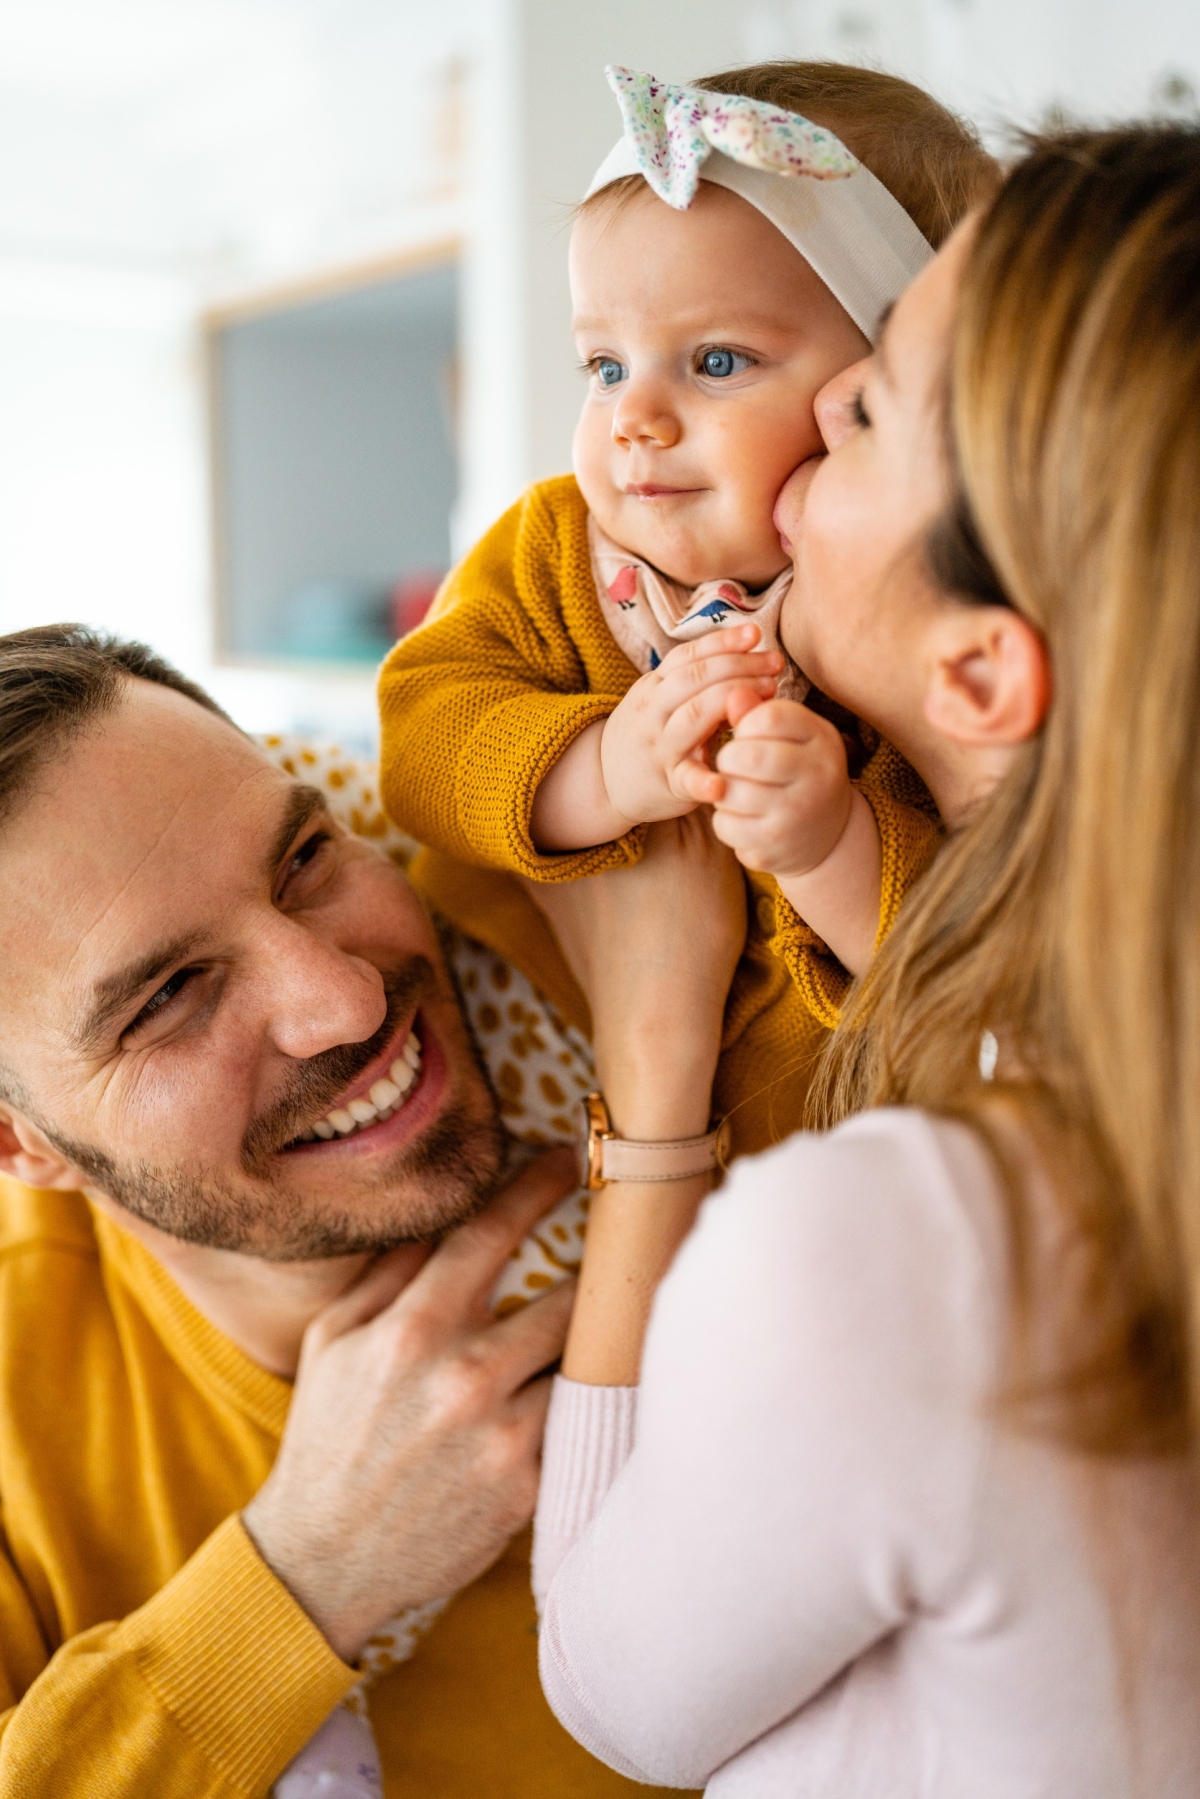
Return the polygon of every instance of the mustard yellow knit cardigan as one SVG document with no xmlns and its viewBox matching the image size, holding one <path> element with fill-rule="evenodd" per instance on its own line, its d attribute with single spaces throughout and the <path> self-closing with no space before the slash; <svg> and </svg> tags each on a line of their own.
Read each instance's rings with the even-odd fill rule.
<svg viewBox="0 0 1200 1799">
<path fill-rule="evenodd" d="M 573 476 L 535 484 L 450 574 L 426 623 L 394 647 L 380 674 L 381 792 L 394 823 L 426 846 L 409 869 L 416 887 L 439 913 L 521 969 L 572 1023 L 588 1031 L 588 1008 L 545 921 L 512 875 L 547 881 L 567 880 L 638 860 L 642 828 L 612 843 L 574 853 L 541 856 L 530 838 L 530 812 L 538 784 L 580 730 L 609 714 L 638 677 L 603 618 L 590 567 L 586 505 Z M 771 877 L 751 874 L 748 939 L 730 996 L 714 1098 L 717 1114 L 731 1117 L 734 1153 L 756 1152 L 798 1127 L 815 1057 L 838 1016 L 850 977 L 783 898 Z M 857 780 L 878 821 L 883 849 L 880 936 L 891 928 L 904 894 L 928 862 L 938 837 L 933 805 L 918 776 L 890 745 L 866 735 L 866 760 Z"/>
</svg>

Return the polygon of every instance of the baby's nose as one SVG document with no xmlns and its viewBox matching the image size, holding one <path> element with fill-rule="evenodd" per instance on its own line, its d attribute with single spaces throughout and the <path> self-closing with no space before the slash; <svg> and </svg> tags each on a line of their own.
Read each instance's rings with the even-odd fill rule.
<svg viewBox="0 0 1200 1799">
<path fill-rule="evenodd" d="M 680 421 L 674 411 L 664 403 L 630 393 L 623 396 L 613 415 L 612 433 L 615 442 L 629 444 L 641 442 L 669 448 L 678 442 L 682 433 Z"/>
</svg>

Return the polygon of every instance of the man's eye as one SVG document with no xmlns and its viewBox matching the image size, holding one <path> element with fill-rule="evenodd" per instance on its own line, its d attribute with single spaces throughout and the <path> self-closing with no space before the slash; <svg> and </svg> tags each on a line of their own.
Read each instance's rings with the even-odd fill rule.
<svg viewBox="0 0 1200 1799">
<path fill-rule="evenodd" d="M 745 354 L 728 349 L 719 347 L 706 350 L 700 358 L 700 370 L 705 376 L 716 379 L 727 378 L 753 365 L 753 359 Z"/>
<path fill-rule="evenodd" d="M 607 389 L 619 384 L 626 377 L 628 372 L 624 365 L 614 358 L 600 356 L 591 365 L 600 387 Z"/>
<path fill-rule="evenodd" d="M 185 968 L 176 972 L 154 993 L 128 1027 L 128 1032 L 135 1032 L 141 1026 L 149 1022 L 167 1008 L 199 971 L 193 968 Z"/>
<path fill-rule="evenodd" d="M 323 848 L 331 842 L 330 834 L 323 831 L 317 831 L 300 845 L 294 853 L 287 866 L 286 875 L 291 876 L 300 872 L 312 862 Z"/>
</svg>

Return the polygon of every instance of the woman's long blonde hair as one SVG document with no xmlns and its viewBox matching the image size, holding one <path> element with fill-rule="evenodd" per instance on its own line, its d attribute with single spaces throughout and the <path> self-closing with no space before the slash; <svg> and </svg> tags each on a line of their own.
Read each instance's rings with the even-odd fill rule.
<svg viewBox="0 0 1200 1799">
<path fill-rule="evenodd" d="M 1055 682 L 1048 720 L 995 795 L 946 847 L 855 997 L 822 1074 L 827 1119 L 881 1102 L 916 1105 L 977 1122 L 1005 1165 L 1018 1249 L 1030 1239 L 1018 1178 L 991 1124 L 998 1099 L 1031 1131 L 1076 1227 L 1071 1297 L 1025 1253 L 1017 1256 L 1021 1357 L 1010 1396 L 1068 1441 L 1112 1454 L 1191 1440 L 1200 1376 L 1200 131 L 1150 127 L 1062 135 L 1036 144 L 986 211 L 966 269 L 951 366 L 949 412 L 957 494 L 930 542 L 931 567 L 956 600 L 1006 599 L 1044 634 Z M 978 1063 L 985 1029 L 1001 1042 L 999 1077 L 986 1087 Z M 1038 1359 L 1048 1313 L 1055 1313 L 1053 1362 Z"/>
</svg>

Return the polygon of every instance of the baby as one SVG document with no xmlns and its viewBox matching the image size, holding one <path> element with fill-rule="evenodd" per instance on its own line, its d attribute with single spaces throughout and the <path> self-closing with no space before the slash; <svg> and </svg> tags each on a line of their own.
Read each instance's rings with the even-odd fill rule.
<svg viewBox="0 0 1200 1799">
<path fill-rule="evenodd" d="M 768 64 L 676 90 L 625 70 L 610 70 L 626 132 L 602 167 L 576 220 L 570 252 L 576 340 L 589 385 L 574 443 L 574 476 L 537 484 L 450 575 L 429 622 L 395 648 L 381 675 L 383 800 L 393 819 L 427 847 L 411 872 L 439 913 L 522 968 L 571 1023 L 587 1029 L 586 1010 L 536 909 L 504 871 L 544 881 L 570 879 L 636 859 L 645 825 L 712 803 L 715 829 L 754 872 L 749 936 L 730 999 L 714 1106 L 730 1119 L 733 1153 L 761 1148 L 800 1124 L 810 1068 L 852 974 L 862 971 L 937 839 L 931 804 L 916 776 L 891 747 L 810 691 L 778 636 L 792 570 L 771 513 L 789 474 L 822 449 L 812 401 L 827 379 L 866 353 L 882 313 L 991 178 L 992 164 L 970 133 L 920 90 L 876 72 L 816 64 Z M 706 745 L 731 726 L 733 733 L 710 768 Z"/>
<path fill-rule="evenodd" d="M 544 919 L 515 879 L 567 880 L 636 859 L 646 823 L 711 803 L 716 829 L 754 872 L 748 939 L 731 994 L 713 1104 L 730 1119 L 733 1153 L 763 1148 L 800 1124 L 810 1068 L 852 974 L 864 966 L 937 838 L 928 795 L 895 751 L 813 692 L 785 654 L 790 563 L 771 515 L 781 486 L 821 446 L 812 400 L 827 379 L 864 354 L 882 311 L 992 179 L 992 165 L 971 134 L 924 93 L 887 75 L 832 65 L 775 64 L 712 78 L 686 91 L 613 70 L 627 128 L 577 217 L 570 256 L 576 337 L 589 382 L 575 441 L 575 474 L 534 486 L 450 575 L 429 622 L 395 648 L 381 676 L 383 799 L 395 823 L 425 845 L 409 876 L 441 920 L 468 1012 L 512 1132 L 527 1144 L 571 1137 L 570 1097 L 588 1083 L 587 1009 Z M 279 1799 L 380 1791 L 379 1763 L 359 1695 L 354 1712 L 340 1707 L 276 1785 Z M 408 1656 L 441 1602 L 390 1624 L 365 1662 L 366 1677 Z M 574 1260 L 566 1250 L 532 1240 L 509 1273 L 543 1285 Z M 710 769 L 704 749 L 724 725 L 734 728 Z M 516 1303 L 517 1279 L 499 1301 Z"/>
</svg>

